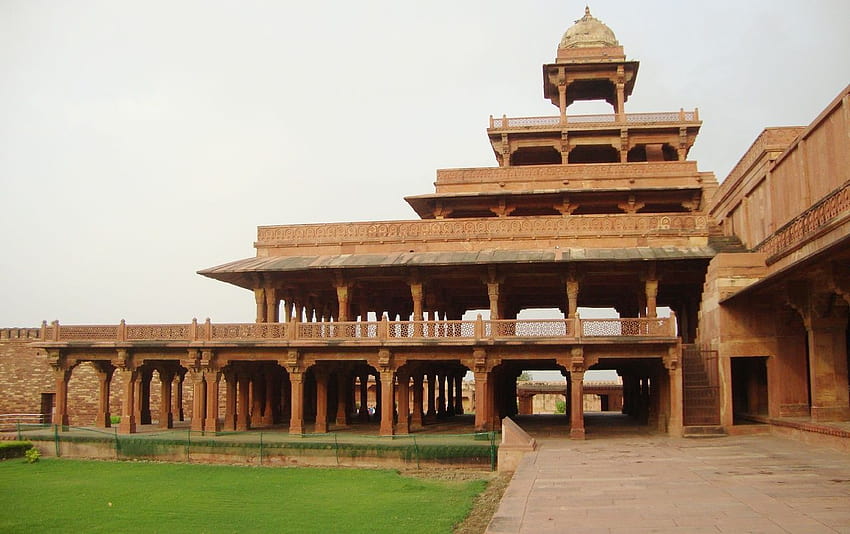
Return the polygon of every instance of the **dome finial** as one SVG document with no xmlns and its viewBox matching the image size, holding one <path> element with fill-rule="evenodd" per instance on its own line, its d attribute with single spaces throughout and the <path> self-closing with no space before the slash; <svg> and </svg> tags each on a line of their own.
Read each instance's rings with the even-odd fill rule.
<svg viewBox="0 0 850 534">
<path fill-rule="evenodd" d="M 599 20 L 592 16 L 588 5 L 586 5 L 584 15 L 581 19 L 575 21 L 575 24 L 566 31 L 558 48 L 573 48 L 602 47 L 619 46 L 612 30 Z"/>
</svg>

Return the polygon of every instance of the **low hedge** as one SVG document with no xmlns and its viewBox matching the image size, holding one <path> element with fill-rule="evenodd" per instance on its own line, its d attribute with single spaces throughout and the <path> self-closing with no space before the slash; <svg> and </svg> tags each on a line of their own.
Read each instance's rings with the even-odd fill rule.
<svg viewBox="0 0 850 534">
<path fill-rule="evenodd" d="M 0 441 L 0 459 L 21 458 L 25 456 L 26 451 L 33 447 L 32 443 L 28 441 Z"/>
</svg>

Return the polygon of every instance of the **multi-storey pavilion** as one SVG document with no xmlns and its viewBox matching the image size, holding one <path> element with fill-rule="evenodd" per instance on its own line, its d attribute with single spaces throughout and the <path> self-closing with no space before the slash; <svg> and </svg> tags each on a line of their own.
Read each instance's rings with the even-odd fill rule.
<svg viewBox="0 0 850 534">
<path fill-rule="evenodd" d="M 582 380 L 587 369 L 614 369 L 624 377 L 624 410 L 674 434 L 682 429 L 681 343 L 694 340 L 700 293 L 709 259 L 714 256 L 705 206 L 716 188 L 716 179 L 685 158 L 701 125 L 696 111 L 626 114 L 624 106 L 635 85 L 639 62 L 627 59 L 612 31 L 587 11 L 562 37 L 554 63 L 543 65 L 543 93 L 558 109 L 557 116 L 491 119 L 488 132 L 499 167 L 439 170 L 434 193 L 406 198 L 421 220 L 259 227 L 255 257 L 199 271 L 204 275 L 252 290 L 256 304 L 256 325 L 195 324 L 151 327 L 45 328 L 43 345 L 57 370 L 57 410 L 60 421 L 67 419 L 67 383 L 74 365 L 91 360 L 101 376 L 99 423 L 108 424 L 109 382 L 119 368 L 125 388 L 121 430 L 133 433 L 137 422 L 150 422 L 150 382 L 155 371 L 162 384 L 161 426 L 172 423 L 172 403 L 187 371 L 193 390 L 193 428 L 242 429 L 288 419 L 291 432 L 302 433 L 305 417 L 315 420 L 315 431 L 326 431 L 332 414 L 336 424 L 346 425 L 355 405 L 366 418 L 366 388 L 372 375 L 380 388 L 378 408 L 382 435 L 421 427 L 428 417 L 460 413 L 460 383 L 469 370 L 474 373 L 476 400 L 475 429 L 493 429 L 501 416 L 517 413 L 516 376 L 524 369 L 559 369 L 567 379 L 571 436 L 583 437 Z M 604 100 L 614 107 L 609 115 L 572 115 L 568 108 L 577 100 Z M 580 319 L 578 307 L 616 308 L 621 319 Z M 562 319 L 518 321 L 519 312 L 532 309 L 560 309 Z M 218 400 L 223 376 L 225 404 L 222 419 Z M 658 318 L 660 305 L 674 310 L 672 317 Z M 462 320 L 466 313 L 484 311 L 476 320 Z"/>
<path fill-rule="evenodd" d="M 515 413 L 515 378 L 522 369 L 560 369 L 569 379 L 574 399 L 579 399 L 585 369 L 617 369 L 632 395 L 632 409 L 652 417 L 659 426 L 676 431 L 681 425 L 680 339 L 693 340 L 700 292 L 708 260 L 713 256 L 704 206 L 717 185 L 712 174 L 700 172 L 686 157 L 700 126 L 696 111 L 626 114 L 623 106 L 634 87 L 639 62 L 628 60 L 610 29 L 587 12 L 560 41 L 555 62 L 543 66 L 543 94 L 559 108 L 558 116 L 491 119 L 488 132 L 499 167 L 439 170 L 434 193 L 406 198 L 423 220 L 259 227 L 255 257 L 204 270 L 200 273 L 254 291 L 258 323 L 285 323 L 295 330 L 285 364 L 290 378 L 311 368 L 337 376 L 347 398 L 352 376 L 376 375 L 382 384 L 384 405 L 391 405 L 394 385 L 399 391 L 399 425 L 406 432 L 407 388 L 414 388 L 413 423 L 419 424 L 419 414 L 433 412 L 433 396 L 437 395 L 437 412 L 453 410 L 445 404 L 466 371 L 474 371 L 479 402 L 476 428 L 492 428 L 498 416 Z M 605 100 L 614 106 L 610 115 L 571 115 L 568 107 L 576 100 Z M 577 307 L 615 308 L 624 320 L 578 322 Z M 515 320 L 522 310 L 560 309 L 563 320 L 526 322 Z M 582 435 L 581 402 L 572 402 L 572 435 Z M 489 310 L 489 322 L 460 322 L 472 310 Z M 423 381 L 432 385 L 436 376 L 439 392 L 428 389 L 428 408 L 421 407 Z M 672 307 L 678 320 L 657 318 L 658 306 Z M 216 348 L 219 358 L 241 358 L 229 348 Z M 392 432 L 392 415 L 384 417 L 383 433 Z"/>
<path fill-rule="evenodd" d="M 684 425 L 717 425 L 730 430 L 742 418 L 829 435 L 850 437 L 848 430 L 825 422 L 850 420 L 848 385 L 850 267 L 850 86 L 808 127 L 768 129 L 757 139 L 721 187 L 686 157 L 701 124 L 696 111 L 625 114 L 625 104 L 635 87 L 638 63 L 628 60 L 611 30 L 587 13 L 563 34 L 554 63 L 543 66 L 543 93 L 559 110 L 553 117 L 491 118 L 488 132 L 498 167 L 438 170 L 434 193 L 406 198 L 421 220 L 259 227 L 255 257 L 200 271 L 203 275 L 252 290 L 256 305 L 256 323 L 68 326 L 0 330 L 0 384 L 11 384 L 26 372 L 25 386 L 4 389 L 3 406 L 32 406 L 41 390 L 42 413 L 49 413 L 55 395 L 55 423 L 69 423 L 68 383 L 82 362 L 96 381 L 97 425 L 109 426 L 112 377 L 119 376 L 123 433 L 156 420 L 164 428 L 183 418 L 183 399 L 191 399 L 191 427 L 217 431 L 284 422 L 293 434 L 368 421 L 368 386 L 378 387 L 376 413 L 382 435 L 426 427 L 430 419 L 463 413 L 461 380 L 470 372 L 474 375 L 475 429 L 493 429 L 501 416 L 517 413 L 517 375 L 524 369 L 559 369 L 564 376 L 571 436 L 583 437 L 582 396 L 585 370 L 614 368 L 623 378 L 623 412 L 677 435 Z M 603 100 L 613 105 L 611 115 L 574 115 L 569 107 L 577 100 Z M 618 319 L 579 318 L 578 307 L 616 309 Z M 523 310 L 559 311 L 558 319 L 523 319 Z M 47 355 L 55 386 L 37 385 L 46 368 L 36 349 Z M 659 307 L 672 309 L 670 317 L 659 317 Z"/>
</svg>

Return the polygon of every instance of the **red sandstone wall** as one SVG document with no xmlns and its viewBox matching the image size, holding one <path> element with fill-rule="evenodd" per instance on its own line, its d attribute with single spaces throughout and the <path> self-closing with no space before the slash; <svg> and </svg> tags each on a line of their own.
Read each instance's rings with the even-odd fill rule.
<svg viewBox="0 0 850 534">
<path fill-rule="evenodd" d="M 41 413 L 41 394 L 46 393 L 55 393 L 55 378 L 46 356 L 32 346 L 27 334 L 28 330 L 21 329 L 22 335 L 18 338 L 18 329 L 3 329 L 0 334 L 0 414 L 17 413 Z M 73 369 L 68 389 L 68 408 L 71 426 L 92 426 L 95 420 L 98 396 L 98 381 L 93 365 L 88 362 L 84 362 Z M 120 415 L 124 387 L 115 375 L 112 382 L 110 400 L 110 410 L 113 415 Z M 154 423 L 158 420 L 160 401 L 160 383 L 156 372 L 151 382 L 151 412 Z M 187 419 L 191 417 L 192 399 L 191 387 L 184 385 L 183 399 L 184 413 Z"/>
<path fill-rule="evenodd" d="M 41 393 L 54 393 L 54 382 L 52 372 L 44 355 L 39 355 L 37 350 L 31 347 L 28 339 L 0 339 L 0 413 L 39 413 L 41 409 Z"/>
</svg>

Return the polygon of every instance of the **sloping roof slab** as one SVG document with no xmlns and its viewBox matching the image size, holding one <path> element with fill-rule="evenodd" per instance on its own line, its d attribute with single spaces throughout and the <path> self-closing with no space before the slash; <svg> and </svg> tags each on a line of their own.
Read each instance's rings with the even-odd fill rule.
<svg viewBox="0 0 850 534">
<path fill-rule="evenodd" d="M 235 261 L 198 271 L 203 276 L 240 285 L 244 274 L 257 273 L 289 272 L 330 269 L 350 269 L 398 267 L 414 267 L 466 265 L 517 264 L 531 264 L 573 262 L 606 262 L 655 261 L 711 258 L 717 253 L 710 247 L 639 247 L 624 249 L 602 248 L 598 249 L 576 248 L 553 250 L 534 250 L 528 251 L 506 250 L 484 250 L 472 252 L 432 252 L 410 253 L 329 255 L 321 256 L 286 256 L 254 257 Z"/>
</svg>

